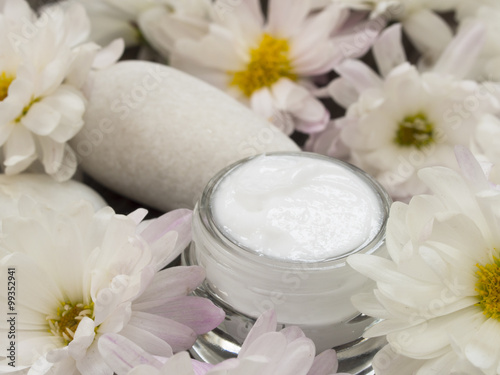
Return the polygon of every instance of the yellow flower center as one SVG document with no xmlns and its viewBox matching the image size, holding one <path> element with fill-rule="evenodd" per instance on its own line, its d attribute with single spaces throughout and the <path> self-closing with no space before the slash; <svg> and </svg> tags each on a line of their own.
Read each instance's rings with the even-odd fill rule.
<svg viewBox="0 0 500 375">
<path fill-rule="evenodd" d="M 434 142 L 434 126 L 428 119 L 426 115 L 422 113 L 419 113 L 415 115 L 405 117 L 399 124 L 394 141 L 397 144 L 404 147 L 408 147 L 413 146 L 420 149 Z"/>
<path fill-rule="evenodd" d="M 279 39 L 265 33 L 257 47 L 250 50 L 250 60 L 247 65 L 245 70 L 239 71 L 229 71 L 228 73 L 232 78 L 230 85 L 238 87 L 242 91 L 245 96 L 250 97 L 255 91 L 264 87 L 269 87 L 275 83 L 281 78 L 288 78 L 294 81 L 298 78 L 293 71 L 289 56 L 289 42 L 285 39 Z"/>
<path fill-rule="evenodd" d="M 60 336 L 64 339 L 66 344 L 69 344 L 73 339 L 79 324 L 84 317 L 88 317 L 93 318 L 93 303 L 86 307 L 83 303 L 76 304 L 68 303 L 62 303 L 60 308 L 59 306 L 57 310 L 57 315 L 53 316 L 49 316 L 46 318 L 49 323 L 50 328 L 49 331 L 56 336 Z"/>
<path fill-rule="evenodd" d="M 493 256 L 493 263 L 484 265 L 484 266 L 477 264 L 479 270 L 475 272 L 478 279 L 475 290 L 477 291 L 479 300 L 480 301 L 476 304 L 481 307 L 484 313 L 488 318 L 492 318 L 500 321 L 500 260 Z"/>
<path fill-rule="evenodd" d="M 14 76 L 10 75 L 9 76 L 6 72 L 2 72 L 0 76 L 0 101 L 3 101 L 8 95 L 8 90 L 11 83 L 15 78 Z"/>
</svg>

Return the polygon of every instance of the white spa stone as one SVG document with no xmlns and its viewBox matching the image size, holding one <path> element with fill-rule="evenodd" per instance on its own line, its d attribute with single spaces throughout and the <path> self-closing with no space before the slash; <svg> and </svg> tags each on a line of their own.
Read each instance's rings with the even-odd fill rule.
<svg viewBox="0 0 500 375">
<path fill-rule="evenodd" d="M 44 174 L 29 174 L 11 175 L 0 174 L 0 220 L 10 216 L 18 214 L 17 203 L 20 198 L 26 195 L 40 204 L 56 210 L 66 209 L 83 200 L 91 203 L 95 210 L 97 210 L 107 205 L 101 196 L 89 187 L 79 182 L 72 180 L 60 183 L 49 176 Z"/>
<path fill-rule="evenodd" d="M 262 255 L 287 260 L 308 262 L 325 260 L 341 256 L 370 242 L 378 233 L 382 224 L 383 215 L 380 200 L 373 188 L 354 173 L 344 167 L 325 160 L 284 155 L 274 156 L 270 155 L 257 157 L 236 169 L 222 180 L 218 186 L 212 202 L 215 221 L 227 235 L 239 244 Z"/>
<path fill-rule="evenodd" d="M 84 170 L 100 183 L 117 192 L 141 203 L 164 211 L 182 207 L 193 208 L 209 179 L 219 170 L 236 161 L 259 153 L 273 151 L 299 151 L 298 146 L 285 135 L 226 94 L 195 78 L 169 67 L 153 63 L 140 61 L 124 61 L 97 73 L 90 79 L 87 92 L 89 100 L 84 129 L 70 142 Z"/>
</svg>

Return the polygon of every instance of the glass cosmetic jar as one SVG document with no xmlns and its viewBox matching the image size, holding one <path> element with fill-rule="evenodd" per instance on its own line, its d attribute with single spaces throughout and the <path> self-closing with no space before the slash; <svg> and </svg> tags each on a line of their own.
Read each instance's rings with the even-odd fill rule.
<svg viewBox="0 0 500 375">
<path fill-rule="evenodd" d="M 385 343 L 385 339 L 362 339 L 363 332 L 374 320 L 359 313 L 350 302 L 353 295 L 372 289 L 374 284 L 349 266 L 345 260 L 350 254 L 359 253 L 384 255 L 384 236 L 391 200 L 382 187 L 368 175 L 354 166 L 322 155 L 303 152 L 262 154 L 242 160 L 219 172 L 207 185 L 193 215 L 193 242 L 183 255 L 183 265 L 202 265 L 206 271 L 206 281 L 194 294 L 209 298 L 226 311 L 226 320 L 215 330 L 199 337 L 191 352 L 196 358 L 213 363 L 235 356 L 256 318 L 265 310 L 275 309 L 281 327 L 298 325 L 315 343 L 318 353 L 330 348 L 337 349 L 340 366 L 339 370 L 356 374 L 371 374 L 371 358 Z"/>
</svg>

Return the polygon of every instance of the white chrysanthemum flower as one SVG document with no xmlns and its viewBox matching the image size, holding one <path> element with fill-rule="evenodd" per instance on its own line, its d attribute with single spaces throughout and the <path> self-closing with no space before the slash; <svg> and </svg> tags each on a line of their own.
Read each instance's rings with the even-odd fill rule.
<svg viewBox="0 0 500 375">
<path fill-rule="evenodd" d="M 481 47 L 482 28 L 478 26 L 465 31 L 457 36 L 430 71 L 421 73 L 413 66 L 407 63 L 400 38 L 400 25 L 395 25 L 385 31 L 374 46 L 374 54 L 383 77 L 378 76 L 374 71 L 362 62 L 350 60 L 336 68 L 341 77 L 331 83 L 328 89 L 333 98 L 347 108 L 346 116 L 333 122 L 325 132 L 315 135 L 308 142 L 305 148 L 318 152 L 344 158 L 366 171 L 382 183 L 395 200 L 406 200 L 416 194 L 424 193 L 427 189 L 417 177 L 418 170 L 428 166 L 439 165 L 457 168 L 452 149 L 456 145 L 476 147 L 477 125 L 484 114 L 496 114 L 500 109 L 496 94 L 497 87 L 481 86 L 476 82 L 462 79 L 470 70 Z"/>
<path fill-rule="evenodd" d="M 66 142 L 78 132 L 83 125 L 83 116 L 87 101 L 81 91 L 88 73 L 95 61 L 101 68 L 116 61 L 121 54 L 122 48 L 119 41 L 97 55 L 100 47 L 93 43 L 83 43 L 89 34 L 89 24 L 84 9 L 79 5 L 69 6 L 62 3 L 44 8 L 39 17 L 24 0 L 5 0 L 0 5 L 0 48 L 2 55 L 0 62 L 0 145 L 2 149 L 6 174 L 15 174 L 23 171 L 37 159 L 41 161 L 47 173 L 59 180 L 65 180 L 71 177 L 76 168 L 76 157 Z"/>
<path fill-rule="evenodd" d="M 185 32 L 191 37 L 195 33 L 204 34 L 207 29 L 205 20 L 209 18 L 210 0 L 84 0 L 70 0 L 78 2 L 85 6 L 92 24 L 91 39 L 100 44 L 105 45 L 117 38 L 123 38 L 127 46 L 135 46 L 144 41 L 163 52 L 162 45 L 158 41 L 172 45 L 174 39 L 180 37 Z"/>
<path fill-rule="evenodd" d="M 422 170 L 418 173 L 434 195 L 416 195 L 408 205 L 396 201 L 391 208 L 387 231 L 387 247 L 391 260 L 368 255 L 355 255 L 348 258 L 349 264 L 362 273 L 375 280 L 377 284 L 374 292 L 356 296 L 352 301 L 363 313 L 383 319 L 365 332 L 366 337 L 386 335 L 390 346 L 375 356 L 374 364 L 377 375 L 409 374 L 424 375 L 475 374 L 500 375 L 500 347 L 497 342 L 500 335 L 500 188 L 489 183 L 480 166 L 467 148 L 457 147 L 456 154 L 462 173 L 443 167 L 435 167 Z"/>
<path fill-rule="evenodd" d="M 267 21 L 264 20 L 259 0 L 242 0 L 238 5 L 226 10 L 223 17 L 218 17 L 210 24 L 209 33 L 201 38 L 182 38 L 178 40 L 171 55 L 171 65 L 210 83 L 240 100 L 265 118 L 272 121 L 288 135 L 295 129 L 305 133 L 318 132 L 324 128 L 329 119 L 329 112 L 310 92 L 312 85 L 311 78 L 325 73 L 345 58 L 362 56 L 368 49 L 378 32 L 364 24 L 345 24 L 349 13 L 347 9 L 333 5 L 311 15 L 312 6 L 308 1 L 270 0 L 268 6 Z"/>
<path fill-rule="evenodd" d="M 198 335 L 214 329 L 224 318 L 224 313 L 207 299 L 186 296 L 204 280 L 204 270 L 199 267 L 175 267 L 160 271 L 186 247 L 190 240 L 190 227 L 191 212 L 187 210 L 176 210 L 150 222 L 139 225 L 147 211 L 138 210 L 128 216 L 116 215 L 110 207 L 104 208 L 95 213 L 90 204 L 83 202 L 64 211 L 55 211 L 38 205 L 27 197 L 19 201 L 19 215 L 3 219 L 0 243 L 0 274 L 5 281 L 13 269 L 16 282 L 15 296 L 8 298 L 7 287 L 0 291 L 0 301 L 15 301 L 8 305 L 16 324 L 13 354 L 8 349 L 9 321 L 3 318 L 0 324 L 0 371 L 4 373 L 26 369 L 31 374 L 105 374 L 112 375 L 113 371 L 108 367 L 98 349 L 98 344 L 103 334 L 113 333 L 127 338 L 152 355 L 167 356 L 190 347 Z"/>
<path fill-rule="evenodd" d="M 276 314 L 272 311 L 267 311 L 259 317 L 246 338 L 237 357 L 223 361 L 216 365 L 190 360 L 188 353 L 180 353 L 162 362 L 142 350 L 131 342 L 112 334 L 105 335 L 100 342 L 99 346 L 109 364 L 118 375 L 166 375 L 170 374 L 183 375 L 269 375 L 273 374 L 288 375 L 329 375 L 337 374 L 338 364 L 335 350 L 327 350 L 315 357 L 315 347 L 312 341 L 304 336 L 303 332 L 297 327 L 289 327 L 277 332 Z"/>
<path fill-rule="evenodd" d="M 442 0 L 438 1 L 432 0 L 315 0 L 318 5 L 322 5 L 334 3 L 343 5 L 349 8 L 357 10 L 366 10 L 371 12 L 372 17 L 376 16 L 383 15 L 389 19 L 401 22 L 407 35 L 414 45 L 424 56 L 427 60 L 434 61 L 452 40 L 453 34 L 453 29 L 439 13 L 455 11 L 459 5 L 464 0 Z"/>
</svg>

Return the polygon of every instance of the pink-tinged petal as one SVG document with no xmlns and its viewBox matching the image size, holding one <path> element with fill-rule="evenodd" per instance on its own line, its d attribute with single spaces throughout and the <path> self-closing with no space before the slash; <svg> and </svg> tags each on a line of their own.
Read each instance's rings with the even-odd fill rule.
<svg viewBox="0 0 500 375">
<path fill-rule="evenodd" d="M 250 344 L 243 353 L 238 353 L 238 359 L 242 360 L 246 358 L 252 359 L 257 358 L 262 358 L 265 362 L 274 363 L 278 363 L 287 353 L 287 340 L 280 332 L 268 332 L 258 337 L 253 341 Z"/>
<path fill-rule="evenodd" d="M 42 101 L 33 104 L 29 109 L 28 113 L 21 118 L 21 122 L 23 125 L 34 133 L 42 136 L 50 134 L 57 126 L 61 119 L 61 114 L 56 110 Z"/>
<path fill-rule="evenodd" d="M 326 155 L 330 155 L 329 151 L 331 146 L 339 137 L 337 132 L 331 121 L 323 132 L 312 134 L 309 137 L 304 147 L 305 151 L 313 152 Z"/>
<path fill-rule="evenodd" d="M 485 27 L 480 24 L 474 24 L 460 31 L 443 52 L 432 70 L 435 72 L 446 75 L 450 74 L 459 79 L 466 78 L 468 74 L 476 63 L 477 58 L 483 47 L 485 39 Z"/>
<path fill-rule="evenodd" d="M 204 375 L 210 370 L 215 366 L 213 364 L 201 362 L 196 360 L 192 360 L 191 362 L 195 375 Z"/>
<path fill-rule="evenodd" d="M 312 340 L 306 337 L 302 337 L 293 341 L 286 346 L 286 353 L 278 363 L 278 368 L 273 371 L 273 375 L 286 375 L 290 374 L 299 375 L 307 375 L 307 374 L 313 363 L 315 356 L 315 346 Z"/>
<path fill-rule="evenodd" d="M 169 344 L 164 341 L 152 333 L 133 326 L 127 325 L 118 333 L 122 336 L 125 337 L 137 345 L 150 354 L 155 356 L 166 357 L 171 357 L 173 353 L 172 349 Z"/>
<path fill-rule="evenodd" d="M 314 361 L 307 375 L 323 375 L 336 374 L 338 367 L 338 363 L 337 356 L 335 350 L 331 349 L 330 350 L 326 350 L 322 352 L 322 353 L 315 357 Z"/>
<path fill-rule="evenodd" d="M 137 366 L 146 364 L 157 368 L 161 368 L 161 363 L 150 354 L 128 339 L 120 335 L 111 333 L 112 334 L 105 334 L 98 339 L 98 348 L 100 353 L 109 367 L 118 375 L 127 375 L 131 369 Z"/>
<path fill-rule="evenodd" d="M 295 326 L 290 326 L 292 327 L 287 327 L 281 330 L 280 333 L 284 335 L 286 338 L 288 343 L 290 343 L 295 340 L 300 338 L 305 337 L 305 335 L 301 329 L 299 327 Z"/>
<path fill-rule="evenodd" d="M 332 80 L 330 84 L 327 87 L 328 94 L 339 104 L 343 107 L 347 108 L 354 103 L 359 99 L 359 93 L 352 84 L 351 85 L 347 79 L 340 77 L 339 78 Z"/>
<path fill-rule="evenodd" d="M 443 18 L 427 8 L 425 8 L 413 13 L 410 16 L 406 18 L 403 27 L 409 38 L 420 52 L 425 56 L 434 59 L 441 54 L 441 53 L 451 41 L 453 37 L 452 31 L 449 25 L 447 25 Z"/>
<path fill-rule="evenodd" d="M 268 2 L 268 31 L 272 34 L 285 38 L 289 38 L 297 33 L 297 27 L 303 23 L 311 8 L 309 0 L 273 0 Z"/>
<path fill-rule="evenodd" d="M 216 306 L 209 300 L 205 298 L 190 296 L 184 296 L 171 299 L 165 305 L 139 310 L 144 312 L 160 316 L 172 320 L 189 327 L 197 334 L 203 334 L 210 331 L 215 328 L 224 321 L 225 315 L 224 311 Z M 134 306 L 134 311 L 138 311 Z"/>
<path fill-rule="evenodd" d="M 123 53 L 125 48 L 125 44 L 122 38 L 113 41 L 108 45 L 100 50 L 95 57 L 94 62 L 93 60 L 92 68 L 97 69 L 104 69 L 110 66 L 119 60 Z"/>
<path fill-rule="evenodd" d="M 246 352 L 252 343 L 259 337 L 266 333 L 275 332 L 277 327 L 277 318 L 276 314 L 274 310 L 270 310 L 263 313 L 256 321 L 252 328 L 249 332 L 243 344 L 239 353 L 239 356 L 244 356 Z"/>
<path fill-rule="evenodd" d="M 317 75 L 328 72 L 332 67 L 334 62 L 336 50 L 335 46 L 329 41 L 329 35 L 334 27 L 345 18 L 345 14 L 349 11 L 335 4 L 330 6 L 309 20 L 300 33 L 292 41 L 290 55 L 294 70 L 300 75 L 308 76 Z"/>
<path fill-rule="evenodd" d="M 129 322 L 129 324 L 138 328 L 143 329 L 152 333 L 166 342 L 171 346 L 173 351 L 176 352 L 188 349 L 193 345 L 196 340 L 197 335 L 192 329 L 184 325 L 173 320 L 150 314 L 142 312 L 133 312 L 132 316 Z"/>
<path fill-rule="evenodd" d="M 334 35 L 331 40 L 337 52 L 333 62 L 335 66 L 345 59 L 352 59 L 361 57 L 367 53 L 374 43 L 380 32 L 386 26 L 386 20 L 382 17 L 378 17 L 362 23 L 355 24 L 348 28 L 343 28 L 339 34 Z"/>
<path fill-rule="evenodd" d="M 367 89 L 376 88 L 382 87 L 383 83 L 382 79 L 368 66 L 361 61 L 353 60 L 346 60 L 341 64 L 334 68 L 339 74 L 342 77 L 360 93 Z"/>
<path fill-rule="evenodd" d="M 185 296 L 189 294 L 193 291 L 201 284 L 205 277 L 205 271 L 203 267 L 197 266 L 180 266 L 168 268 L 156 273 L 155 277 L 145 290 L 141 296 L 134 301 L 134 309 L 138 310 L 142 310 L 162 305 L 172 298 L 180 296 Z"/>
<path fill-rule="evenodd" d="M 318 101 L 308 100 L 304 105 L 300 112 L 296 111 L 292 112 L 294 116 L 296 116 L 298 120 L 296 123 L 296 130 L 306 134 L 312 134 L 320 132 L 325 129 L 327 125 L 330 120 L 330 112 L 324 108 L 322 104 Z M 318 117 L 310 120 L 303 118 L 307 116 L 313 111 L 316 115 L 322 114 Z"/>
<path fill-rule="evenodd" d="M 150 244 L 151 250 L 156 265 L 157 271 L 163 268 L 177 257 L 188 246 L 191 241 L 191 225 L 192 211 L 185 209 L 179 209 L 164 215 L 154 221 L 139 234 Z"/>
<path fill-rule="evenodd" d="M 458 144 L 455 148 L 455 155 L 460 168 L 463 174 L 469 181 L 473 182 L 475 188 L 479 190 L 485 190 L 489 189 L 489 184 L 487 178 L 482 169 L 481 166 L 470 150 L 464 146 Z"/>
<path fill-rule="evenodd" d="M 32 134 L 27 129 L 22 126 L 15 126 L 13 129 L 9 138 L 4 145 L 4 151 L 5 159 L 4 164 L 6 168 L 5 171 L 6 174 L 15 174 L 20 172 L 27 168 L 37 157 L 36 155 L 35 144 Z"/>
<path fill-rule="evenodd" d="M 151 251 L 153 258 L 153 262 L 155 266 L 158 272 L 180 255 L 187 246 L 187 242 L 184 246 L 177 246 L 178 233 L 174 231 L 170 231 L 153 244 L 151 246 Z"/>
<path fill-rule="evenodd" d="M 190 232 L 191 225 L 192 211 L 187 209 L 178 209 L 162 215 L 158 218 L 151 221 L 148 226 L 144 228 L 140 234 L 148 243 L 152 244 L 160 239 L 164 235 L 170 231 L 174 230 L 180 233 L 186 234 Z"/>
<path fill-rule="evenodd" d="M 324 129 L 329 119 L 329 114 L 325 107 L 307 90 L 286 78 L 281 78 L 272 88 L 272 93 L 275 100 L 282 111 L 291 114 L 294 118 L 297 130 L 307 133 L 312 133 L 320 131 Z"/>
<path fill-rule="evenodd" d="M 210 371 L 210 375 L 223 375 L 227 374 L 230 370 L 236 369 L 240 366 L 241 362 L 241 360 L 234 358 L 230 358 L 232 359 L 225 360 L 219 363 L 213 367 Z M 257 373 L 259 372 L 248 372 L 250 374 Z M 245 369 L 247 369 L 246 366 Z"/>
<path fill-rule="evenodd" d="M 373 46 L 373 52 L 379 71 L 383 77 L 387 76 L 395 67 L 407 61 L 406 54 L 402 42 L 402 35 L 401 24 L 396 24 L 391 26 L 382 32 L 380 36 Z"/>
</svg>

